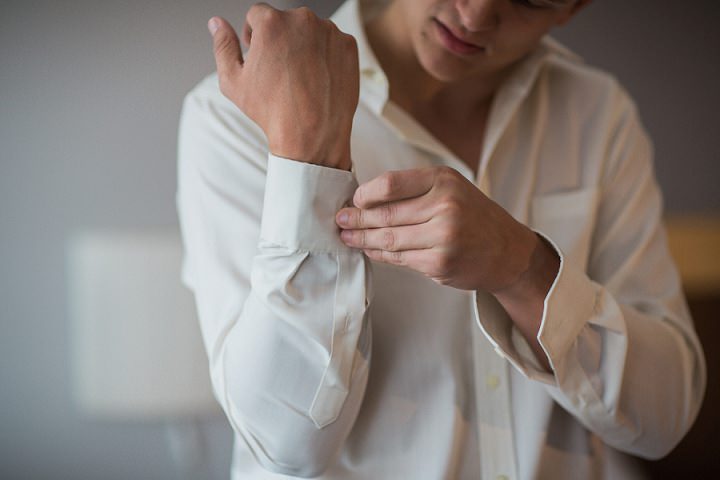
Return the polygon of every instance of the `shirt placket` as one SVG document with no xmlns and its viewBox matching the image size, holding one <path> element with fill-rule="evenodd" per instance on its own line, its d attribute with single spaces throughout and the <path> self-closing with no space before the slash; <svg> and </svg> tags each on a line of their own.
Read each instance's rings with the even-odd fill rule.
<svg viewBox="0 0 720 480">
<path fill-rule="evenodd" d="M 480 315 L 500 314 L 491 309 L 481 310 L 478 303 L 478 296 L 487 294 L 475 291 L 472 297 L 476 328 L 472 328 L 473 348 L 473 364 L 477 418 L 477 425 L 481 479 L 514 480 L 518 478 L 518 464 L 512 419 L 512 411 L 509 363 L 498 346 L 491 344 L 483 334 L 479 324 Z M 492 199 L 492 187 L 488 167 L 491 161 L 498 153 L 496 148 L 507 126 L 525 98 L 538 72 L 541 59 L 546 53 L 541 49 L 533 54 L 505 84 L 497 93 L 492 105 L 485 134 L 483 150 L 475 183 L 486 196 Z M 482 304 L 497 304 L 490 301 Z"/>
<path fill-rule="evenodd" d="M 486 479 L 504 480 L 517 479 L 516 459 L 511 416 L 508 363 L 500 355 L 495 354 L 478 328 L 472 328 L 473 346 L 473 363 L 477 419 L 477 425 L 481 478 Z"/>
<path fill-rule="evenodd" d="M 477 295 L 483 294 L 476 292 L 471 297 L 475 324 L 472 329 L 474 386 L 476 403 L 478 441 L 481 479 L 514 480 L 518 478 L 517 455 L 513 430 L 509 364 L 499 347 L 490 343 L 479 326 L 479 316 L 493 313 L 478 311 Z M 527 60 L 497 94 L 491 109 L 482 155 L 474 182 L 485 195 L 492 199 L 491 184 L 488 172 L 488 166 L 492 158 L 497 156 L 496 148 L 508 124 L 526 96 L 537 73 L 541 58 L 546 53 L 540 50 Z M 406 142 L 442 158 L 444 163 L 455 168 L 469 180 L 473 181 L 471 169 L 442 145 L 425 135 L 421 135 L 402 119 L 388 118 L 388 112 L 385 108 L 388 100 L 387 80 L 377 67 L 365 68 L 362 73 L 367 80 L 362 97 L 375 113 Z"/>
</svg>

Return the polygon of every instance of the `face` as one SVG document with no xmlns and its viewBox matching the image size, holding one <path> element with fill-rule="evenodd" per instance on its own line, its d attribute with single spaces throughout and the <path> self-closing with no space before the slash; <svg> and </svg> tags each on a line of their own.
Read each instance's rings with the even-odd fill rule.
<svg viewBox="0 0 720 480">
<path fill-rule="evenodd" d="M 502 72 L 529 53 L 552 27 L 567 22 L 579 8 L 583 1 L 560 8 L 537 7 L 524 0 L 397 0 L 404 17 L 404 23 L 417 58 L 424 69 L 433 77 L 443 82 L 453 82 L 475 75 L 490 75 Z"/>
</svg>

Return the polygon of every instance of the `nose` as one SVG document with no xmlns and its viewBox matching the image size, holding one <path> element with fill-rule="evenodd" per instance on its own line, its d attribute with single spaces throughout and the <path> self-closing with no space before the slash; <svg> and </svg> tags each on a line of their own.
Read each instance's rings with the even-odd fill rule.
<svg viewBox="0 0 720 480">
<path fill-rule="evenodd" d="M 493 29 L 500 23 L 500 15 L 499 4 L 501 0 L 456 0 L 455 5 L 462 26 L 469 32 L 481 32 Z"/>
</svg>

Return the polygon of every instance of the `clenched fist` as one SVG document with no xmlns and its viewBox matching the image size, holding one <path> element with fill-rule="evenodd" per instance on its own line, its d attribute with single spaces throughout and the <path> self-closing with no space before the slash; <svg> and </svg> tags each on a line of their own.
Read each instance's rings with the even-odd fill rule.
<svg viewBox="0 0 720 480">
<path fill-rule="evenodd" d="M 237 34 L 228 22 L 216 16 L 209 20 L 208 27 L 213 37 L 214 50 L 221 91 L 263 130 L 267 136 L 270 152 L 279 156 L 320 165 L 348 170 L 351 166 L 350 151 L 350 137 L 353 117 L 357 107 L 359 92 L 359 73 L 357 47 L 353 37 L 343 33 L 330 21 L 319 18 L 306 7 L 282 11 L 265 4 L 255 4 L 248 11 L 242 35 L 243 43 L 249 48 L 244 58 L 240 48 Z"/>
</svg>

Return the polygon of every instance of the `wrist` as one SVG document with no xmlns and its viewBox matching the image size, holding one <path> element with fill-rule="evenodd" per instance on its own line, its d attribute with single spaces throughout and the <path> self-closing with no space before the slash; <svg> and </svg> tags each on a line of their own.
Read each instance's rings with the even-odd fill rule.
<svg viewBox="0 0 720 480">
<path fill-rule="evenodd" d="M 558 273 L 560 264 L 559 257 L 550 244 L 541 236 L 532 231 L 534 243 L 526 269 L 517 277 L 515 281 L 506 287 L 493 293 L 497 298 L 512 302 L 523 302 L 540 298 L 544 300 Z"/>
<path fill-rule="evenodd" d="M 545 299 L 559 271 L 560 259 L 551 245 L 541 236 L 533 232 L 536 240 L 527 269 L 520 275 L 516 281 L 506 288 L 494 293 L 495 297 L 508 314 L 514 324 L 530 346 L 541 365 L 548 372 L 552 371 L 547 357 L 537 337 L 542 323 Z"/>
<path fill-rule="evenodd" d="M 350 134 L 335 137 L 347 137 L 341 141 L 325 142 L 313 141 L 313 139 L 318 137 L 317 133 L 289 136 L 277 139 L 269 139 L 269 148 L 271 153 L 277 156 L 326 167 L 335 168 L 349 171 L 351 167 L 350 142 Z"/>
</svg>

